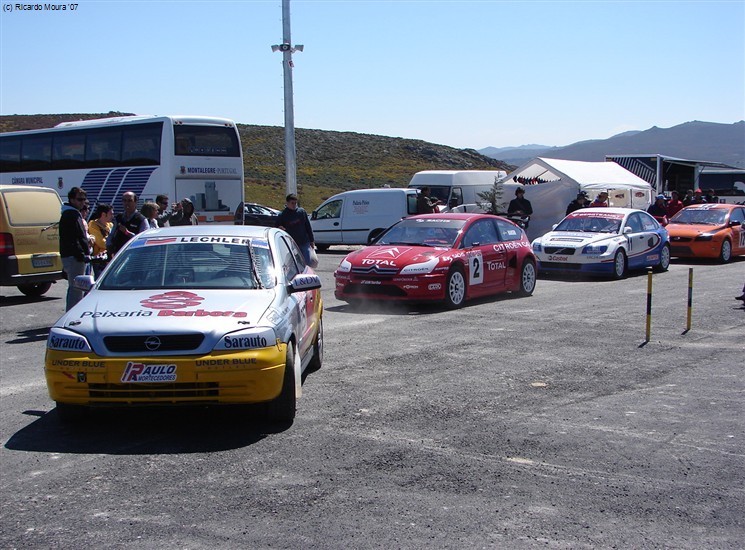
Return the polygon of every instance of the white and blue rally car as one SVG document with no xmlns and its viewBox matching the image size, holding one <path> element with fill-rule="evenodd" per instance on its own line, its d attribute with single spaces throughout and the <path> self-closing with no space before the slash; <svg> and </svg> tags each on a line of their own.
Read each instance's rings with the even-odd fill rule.
<svg viewBox="0 0 745 550">
<path fill-rule="evenodd" d="M 670 261 L 670 249 L 668 232 L 649 213 L 637 209 L 600 207 L 580 209 L 568 215 L 551 231 L 533 241 L 532 246 L 540 271 L 556 271 L 608 275 L 617 279 L 625 277 L 629 269 L 639 269 L 651 267 L 658 271 L 667 271 Z"/>
</svg>

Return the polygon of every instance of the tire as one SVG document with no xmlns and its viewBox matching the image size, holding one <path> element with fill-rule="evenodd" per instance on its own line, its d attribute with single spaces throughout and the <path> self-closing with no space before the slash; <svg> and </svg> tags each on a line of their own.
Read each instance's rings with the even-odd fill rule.
<svg viewBox="0 0 745 550">
<path fill-rule="evenodd" d="M 271 421 L 282 422 L 291 422 L 295 419 L 296 409 L 295 371 L 294 367 L 295 357 L 295 345 L 290 341 L 287 346 L 282 389 L 280 393 L 274 400 L 267 404 L 266 415 Z"/>
<path fill-rule="evenodd" d="M 658 265 L 653 269 L 657 272 L 664 272 L 668 270 L 670 263 L 670 249 L 669 245 L 664 245 L 662 250 L 660 254 L 660 261 Z"/>
<path fill-rule="evenodd" d="M 623 249 L 619 249 L 616 253 L 614 257 L 613 272 L 613 279 L 622 279 L 626 277 L 628 264 L 625 252 Z"/>
<path fill-rule="evenodd" d="M 445 303 L 448 308 L 452 309 L 461 308 L 465 301 L 466 289 L 466 282 L 463 270 L 460 266 L 456 267 L 453 267 L 448 274 L 445 289 Z"/>
<path fill-rule="evenodd" d="M 39 297 L 46 293 L 51 287 L 52 283 L 50 282 L 43 282 L 45 283 L 26 284 L 22 285 L 18 285 L 18 290 L 27 296 L 32 297 Z"/>
<path fill-rule="evenodd" d="M 520 274 L 520 287 L 517 293 L 520 296 L 531 296 L 536 286 L 537 272 L 534 262 L 528 260 L 524 260 Z"/>
<path fill-rule="evenodd" d="M 56 402 L 56 409 L 58 417 L 62 423 L 75 423 L 79 422 L 85 418 L 87 411 L 87 407 L 80 405 L 76 405 Z"/>
<path fill-rule="evenodd" d="M 325 244 L 321 244 L 315 243 L 315 247 L 318 252 L 324 252 L 328 250 L 330 246 L 331 245 Z"/>
<path fill-rule="evenodd" d="M 309 372 L 314 372 L 320 369 L 322 365 L 323 359 L 323 322 L 322 318 L 319 318 L 319 326 L 317 335 L 313 347 L 313 356 L 307 367 Z"/>
<path fill-rule="evenodd" d="M 731 242 L 726 238 L 722 243 L 719 256 L 719 261 L 722 263 L 728 263 L 732 258 L 732 247 Z"/>
</svg>

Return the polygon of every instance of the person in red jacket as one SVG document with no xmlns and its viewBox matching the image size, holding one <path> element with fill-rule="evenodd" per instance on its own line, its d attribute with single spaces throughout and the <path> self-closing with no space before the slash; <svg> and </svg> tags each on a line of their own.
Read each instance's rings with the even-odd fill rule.
<svg viewBox="0 0 745 550">
<path fill-rule="evenodd" d="M 671 198 L 667 204 L 666 213 L 668 220 L 679 211 L 684 208 L 683 202 L 679 199 L 679 195 L 677 191 L 671 191 Z"/>
</svg>

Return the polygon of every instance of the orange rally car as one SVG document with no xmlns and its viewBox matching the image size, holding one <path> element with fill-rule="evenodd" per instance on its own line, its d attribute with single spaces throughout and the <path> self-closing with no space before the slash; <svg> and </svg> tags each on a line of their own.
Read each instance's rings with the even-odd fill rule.
<svg viewBox="0 0 745 550">
<path fill-rule="evenodd" d="M 732 204 L 716 204 L 712 203 L 691 205 L 681 210 L 672 217 L 666 227 L 670 237 L 671 256 L 678 257 L 717 258 L 722 262 L 729 262 L 733 256 L 745 254 L 745 206 Z"/>
</svg>

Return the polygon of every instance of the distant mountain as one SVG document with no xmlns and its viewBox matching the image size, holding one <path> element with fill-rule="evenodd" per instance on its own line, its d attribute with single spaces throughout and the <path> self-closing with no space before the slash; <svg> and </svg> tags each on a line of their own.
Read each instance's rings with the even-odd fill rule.
<svg viewBox="0 0 745 550">
<path fill-rule="evenodd" d="M 587 161 L 604 161 L 606 155 L 658 154 L 685 159 L 723 163 L 740 168 L 745 168 L 745 120 L 732 124 L 725 124 L 694 121 L 668 128 L 653 127 L 644 131 L 633 131 L 625 132 L 604 140 L 592 140 L 582 141 L 563 147 L 551 147 L 529 146 L 498 148 L 488 147 L 478 152 L 513 165 L 521 165 L 536 157 L 542 156 L 557 159 Z"/>
</svg>

